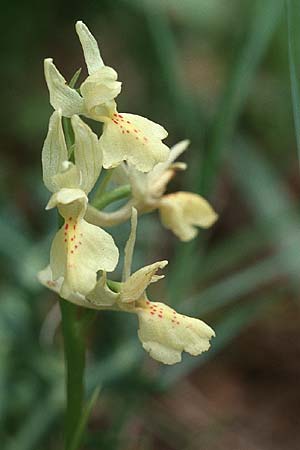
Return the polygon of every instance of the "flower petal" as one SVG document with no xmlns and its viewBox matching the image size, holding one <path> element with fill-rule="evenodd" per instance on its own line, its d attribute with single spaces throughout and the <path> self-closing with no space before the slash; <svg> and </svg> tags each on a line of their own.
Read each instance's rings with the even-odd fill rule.
<svg viewBox="0 0 300 450">
<path fill-rule="evenodd" d="M 121 293 L 121 301 L 125 303 L 130 303 L 139 300 L 144 293 L 144 292 L 150 284 L 159 280 L 165 276 L 161 275 L 156 275 L 156 273 L 159 269 L 163 269 L 168 263 L 168 261 L 164 260 L 163 261 L 159 261 L 152 264 L 144 267 L 140 269 L 134 273 L 122 284 Z"/>
<path fill-rule="evenodd" d="M 106 232 L 100 228 L 90 224 L 83 219 L 76 222 L 71 216 L 71 220 L 66 221 L 65 226 L 59 230 L 53 242 L 50 254 L 50 263 L 54 280 L 60 277 L 64 277 L 61 294 L 64 298 L 68 298 L 72 292 L 86 295 L 95 288 L 97 271 L 104 270 L 109 272 L 113 271 L 118 261 L 118 250 L 111 236 Z"/>
<path fill-rule="evenodd" d="M 200 320 L 179 314 L 176 311 L 162 303 L 146 301 L 146 307 L 137 308 L 137 312 L 139 321 L 139 328 L 138 335 L 144 349 L 149 353 L 151 357 L 165 364 L 173 364 L 181 361 L 181 352 L 185 351 L 190 354 L 196 356 L 209 349 L 210 345 L 210 340 L 215 334 L 213 330 L 206 324 Z"/>
<path fill-rule="evenodd" d="M 50 118 L 49 123 L 48 133 L 43 146 L 42 155 L 43 179 L 45 185 L 51 192 L 55 192 L 58 188 L 57 183 L 53 180 L 53 176 L 54 176 L 61 170 L 63 161 L 68 160 L 68 153 L 64 136 L 61 120 L 61 115 L 59 111 L 54 111 Z"/>
<path fill-rule="evenodd" d="M 61 277 L 54 282 L 52 272 L 50 265 L 47 266 L 47 267 L 39 272 L 37 276 L 40 283 L 49 289 L 56 293 L 60 295 L 61 289 L 63 282 L 63 277 Z M 88 308 L 97 309 L 87 301 L 85 297 L 78 293 L 71 292 L 69 296 L 65 299 L 79 306 L 88 307 Z"/>
<path fill-rule="evenodd" d="M 86 294 L 92 290 L 96 284 L 96 271 L 103 270 L 110 272 L 114 270 L 117 264 L 119 255 L 118 249 L 115 244 L 113 238 L 105 231 L 100 228 L 90 224 L 83 220 L 78 225 L 78 246 L 76 250 L 76 237 L 74 237 L 73 246 L 69 246 L 70 252 L 69 266 L 67 272 L 67 283 L 71 286 L 73 291 Z M 72 256 L 72 247 L 74 253 Z"/>
<path fill-rule="evenodd" d="M 44 66 L 45 76 L 50 95 L 50 102 L 52 106 L 55 110 L 61 110 L 61 113 L 63 116 L 70 117 L 75 114 L 84 114 L 84 100 L 75 89 L 70 88 L 66 83 L 66 81 L 57 69 L 53 63 L 53 59 L 49 58 L 44 60 Z"/>
<path fill-rule="evenodd" d="M 143 117 L 126 113 L 122 114 L 114 113 L 113 118 L 104 122 L 103 133 L 100 139 L 104 159 L 103 166 L 107 168 L 115 167 L 125 160 L 132 164 L 139 170 L 143 172 L 148 172 L 158 163 L 166 160 L 170 151 L 167 146 L 161 142 L 168 134 L 164 128 L 157 124 Z"/>
<path fill-rule="evenodd" d="M 72 163 L 68 161 L 64 161 L 61 166 L 61 171 L 52 177 L 52 182 L 56 184 L 57 191 L 63 188 L 77 189 L 81 183 L 81 175 L 77 167 Z"/>
<path fill-rule="evenodd" d="M 94 37 L 91 33 L 86 25 L 81 21 L 77 21 L 75 26 L 84 54 L 85 61 L 88 69 L 89 75 L 95 72 L 99 69 L 104 66 L 103 60 L 102 60 L 96 39 Z"/>
<path fill-rule="evenodd" d="M 73 127 L 75 139 L 75 144 L 74 153 L 76 166 L 80 172 L 81 176 L 81 189 L 87 194 L 91 191 L 99 176 L 101 171 L 103 158 L 98 138 L 95 133 L 93 133 L 89 126 L 84 123 L 76 114 L 71 119 Z"/>
<path fill-rule="evenodd" d="M 70 214 L 77 218 L 82 217 L 85 213 L 87 206 L 88 199 L 85 193 L 81 189 L 63 188 L 57 192 L 52 195 L 46 207 L 47 210 L 58 207 L 60 213 L 66 220 L 70 215 Z"/>
<path fill-rule="evenodd" d="M 97 120 L 101 120 L 101 116 L 108 114 L 105 110 L 107 105 L 108 112 L 114 112 L 115 106 L 113 102 L 110 108 L 108 104 L 117 96 L 118 96 L 121 91 L 121 82 L 117 81 L 117 72 L 113 69 L 107 66 L 103 66 L 87 78 L 82 84 L 80 88 L 81 93 L 84 99 L 86 109 L 90 118 Z"/>
<path fill-rule="evenodd" d="M 85 193 L 79 189 L 62 189 L 58 192 L 53 194 L 47 206 L 48 209 L 57 206 L 60 213 L 65 219 L 65 224 L 57 233 L 52 244 L 50 255 L 50 264 L 53 274 L 54 281 L 61 277 L 64 278 L 61 294 L 63 298 L 68 298 L 71 292 L 85 295 L 94 289 L 96 283 L 97 271 L 102 270 L 109 272 L 113 271 L 118 261 L 119 252 L 112 237 L 106 232 L 100 228 L 87 222 L 83 219 L 87 206 L 87 198 Z"/>
<path fill-rule="evenodd" d="M 172 164 L 188 147 L 191 141 L 187 140 L 182 140 L 175 145 L 170 148 L 170 151 L 167 160 L 163 162 L 156 165 L 150 173 L 149 171 L 148 177 L 150 185 L 154 183 L 158 182 L 162 175 L 169 169 Z"/>
<path fill-rule="evenodd" d="M 116 303 L 121 294 L 111 291 L 107 285 L 106 280 L 106 272 L 104 272 L 100 279 L 97 283 L 93 291 L 87 295 L 87 301 L 93 305 L 93 308 L 98 309 L 105 308 L 114 309 L 112 308 Z"/>
<path fill-rule="evenodd" d="M 173 231 L 176 236 L 183 241 L 187 241 L 192 239 L 197 235 L 198 231 L 195 226 L 206 228 L 210 227 L 217 219 L 217 215 L 213 209 L 205 199 L 197 194 L 182 191 L 164 196 L 159 203 L 160 216 L 162 222 L 165 227 Z"/>
</svg>

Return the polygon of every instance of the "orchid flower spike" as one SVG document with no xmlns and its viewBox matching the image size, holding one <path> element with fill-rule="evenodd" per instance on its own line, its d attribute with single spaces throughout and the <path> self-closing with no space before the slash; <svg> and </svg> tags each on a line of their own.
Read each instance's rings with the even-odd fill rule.
<svg viewBox="0 0 300 450">
<path fill-rule="evenodd" d="M 117 74 L 115 70 L 105 65 L 101 57 L 97 42 L 84 23 L 80 21 L 76 23 L 76 30 L 81 43 L 89 75 L 80 87 L 80 93 L 66 84 L 66 81 L 55 66 L 51 58 L 46 59 L 44 63 L 45 76 L 50 95 L 50 102 L 55 110 L 61 110 L 63 116 L 70 117 L 75 114 L 85 116 L 104 123 L 100 144 L 103 152 L 103 167 L 107 169 L 115 167 L 123 161 L 127 161 L 143 172 L 149 172 L 157 163 L 167 160 L 169 148 L 161 142 L 169 135 L 163 127 L 143 117 L 127 113 L 119 114 L 116 107 L 115 99 L 121 91 L 121 84 L 117 79 Z"/>
<path fill-rule="evenodd" d="M 64 225 L 57 233 L 52 244 L 50 254 L 50 264 L 54 281 L 63 277 L 60 293 L 62 297 L 67 298 L 73 293 L 85 295 L 95 287 L 97 279 L 97 270 L 113 271 L 118 261 L 118 250 L 111 236 L 105 231 L 100 228 L 85 221 L 84 217 L 88 202 L 87 194 L 90 192 L 98 178 L 102 167 L 102 155 L 97 137 L 83 121 L 77 116 L 72 116 L 72 121 L 75 138 L 74 152 L 75 164 L 68 161 L 68 152 L 63 132 L 60 111 L 55 111 L 50 118 L 48 133 L 42 151 L 43 178 L 46 186 L 53 193 L 45 209 L 57 208 L 64 221 Z"/>
</svg>

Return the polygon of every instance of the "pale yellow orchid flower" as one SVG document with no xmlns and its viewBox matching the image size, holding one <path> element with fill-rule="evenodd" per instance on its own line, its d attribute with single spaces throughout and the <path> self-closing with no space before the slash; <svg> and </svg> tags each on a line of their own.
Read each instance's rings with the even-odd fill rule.
<svg viewBox="0 0 300 450">
<path fill-rule="evenodd" d="M 162 197 L 159 203 L 159 210 L 162 224 L 168 229 L 172 230 L 175 235 L 182 241 L 188 241 L 196 237 L 198 230 L 196 227 L 208 228 L 217 220 L 217 215 L 207 201 L 203 197 L 193 193 L 180 191 Z"/>
<path fill-rule="evenodd" d="M 68 154 L 63 132 L 60 112 L 56 111 L 50 118 L 48 133 L 44 145 L 42 154 L 43 172 L 43 178 L 46 186 L 53 194 L 48 203 L 46 209 L 57 208 L 64 220 L 64 225 L 57 233 L 53 241 L 50 253 L 50 264 L 54 282 L 63 277 L 60 293 L 62 297 L 69 297 L 73 292 L 84 296 L 95 287 L 97 279 L 97 270 L 113 271 L 118 261 L 118 250 L 111 236 L 105 231 L 100 228 L 85 221 L 84 216 L 87 208 L 88 200 L 87 195 L 93 187 L 99 176 L 102 165 L 102 155 L 97 137 L 83 121 L 77 116 L 72 117 L 75 138 L 74 151 L 75 165 L 67 160 Z"/>
<path fill-rule="evenodd" d="M 210 340 L 215 334 L 213 330 L 201 320 L 179 314 L 173 309 L 163 303 L 149 301 L 145 292 L 150 283 L 160 280 L 162 276 L 156 274 L 158 270 L 164 268 L 168 262 L 166 261 L 160 261 L 151 265 L 144 267 L 128 277 L 122 284 L 120 295 L 120 302 L 133 309 L 128 311 L 137 314 L 139 322 L 138 336 L 144 348 L 149 354 L 154 359 L 165 364 L 173 364 L 181 361 L 181 353 L 185 351 L 195 356 L 200 354 L 208 350 L 210 346 Z M 131 262 L 135 241 L 137 221 L 137 211 L 133 208 L 131 223 L 132 225 L 130 234 L 127 245 L 129 255 L 125 260 L 124 274 L 130 273 Z"/>
<path fill-rule="evenodd" d="M 76 28 L 83 50 L 89 74 L 88 78 L 80 85 L 80 94 L 74 89 L 68 86 L 65 80 L 53 63 L 52 59 L 46 59 L 44 64 L 46 80 L 50 95 L 50 102 L 55 110 L 61 110 L 63 116 L 70 117 L 75 114 L 83 115 L 104 123 L 100 144 L 103 152 L 103 167 L 107 169 L 115 167 L 123 161 L 127 161 L 142 172 L 149 172 L 157 163 L 167 160 L 169 148 L 161 142 L 169 133 L 161 126 L 141 116 L 127 113 L 118 113 L 114 100 L 121 91 L 121 83 L 117 81 L 117 74 L 114 69 L 104 65 L 96 40 L 83 22 L 76 22 Z"/>
<path fill-rule="evenodd" d="M 84 296 L 78 294 L 70 293 L 68 300 L 78 305 L 93 309 L 104 310 L 108 309 L 136 314 L 139 322 L 138 336 L 144 348 L 152 358 L 165 364 L 173 364 L 181 361 L 181 355 L 183 351 L 195 356 L 207 351 L 210 346 L 210 340 L 215 334 L 213 330 L 201 320 L 180 314 L 173 309 L 161 302 L 150 302 L 145 292 L 149 285 L 161 279 L 163 275 L 157 275 L 157 271 L 164 268 L 168 261 L 159 261 L 138 270 L 134 273 L 130 274 L 136 234 L 137 220 L 137 212 L 133 207 L 131 223 L 131 232 L 126 247 L 123 274 L 123 281 L 120 285 L 119 292 L 114 292 L 106 285 L 106 276 L 104 272 L 93 290 Z M 39 273 L 39 279 L 42 284 L 58 293 L 63 283 L 63 277 L 54 282 L 50 266 Z"/>
<path fill-rule="evenodd" d="M 114 172 L 114 180 L 119 184 L 123 184 L 130 183 L 132 197 L 128 203 L 118 211 L 111 213 L 99 212 L 89 206 L 87 215 L 92 223 L 111 226 L 129 218 L 132 206 L 134 207 L 141 213 L 149 212 L 158 209 L 160 214 L 161 221 L 164 226 L 169 229 L 182 241 L 188 241 L 194 238 L 198 232 L 197 227 L 207 228 L 213 225 L 218 216 L 208 202 L 201 196 L 197 194 L 188 192 L 176 192 L 168 195 L 164 195 L 168 184 L 178 170 L 186 170 L 186 164 L 181 162 L 174 162 L 186 149 L 190 142 L 186 140 L 180 142 L 171 148 L 168 158 L 165 162 L 157 164 L 149 173 L 141 173 L 134 167 L 129 164 L 125 166 L 124 164 L 120 165 Z"/>
</svg>

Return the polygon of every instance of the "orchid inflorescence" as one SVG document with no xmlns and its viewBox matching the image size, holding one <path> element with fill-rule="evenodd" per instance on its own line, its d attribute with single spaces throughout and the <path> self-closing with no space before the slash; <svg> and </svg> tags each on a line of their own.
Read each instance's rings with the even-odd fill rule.
<svg viewBox="0 0 300 450">
<path fill-rule="evenodd" d="M 45 60 L 45 75 L 54 112 L 50 118 L 48 132 L 42 151 L 43 181 L 52 195 L 45 209 L 56 207 L 64 222 L 54 238 L 50 253 L 50 264 L 38 274 L 40 282 L 64 299 L 81 306 L 98 310 L 113 310 L 137 314 L 139 323 L 138 336 L 145 350 L 155 359 L 166 364 L 173 364 L 180 361 L 182 350 L 196 356 L 209 349 L 214 331 L 201 320 L 182 315 L 163 303 L 149 301 L 146 292 L 148 285 L 164 278 L 156 273 L 167 265 L 168 261 L 159 261 L 143 267 L 131 275 L 131 267 L 134 250 L 138 215 L 158 210 L 162 224 L 183 241 L 192 240 L 198 233 L 197 227 L 209 228 L 217 219 L 217 215 L 205 199 L 195 193 L 183 192 L 165 194 L 168 183 L 178 170 L 185 170 L 186 164 L 174 161 L 188 148 L 188 141 L 182 141 L 170 149 L 161 141 L 169 134 L 163 127 L 141 116 L 118 112 L 115 99 L 121 93 L 121 82 L 117 81 L 117 72 L 103 63 L 96 40 L 83 22 L 76 22 L 76 30 L 81 43 L 89 75 L 77 90 L 73 82 L 68 85 L 50 58 Z M 115 270 L 119 257 L 119 251 L 111 235 L 101 228 L 120 224 L 131 219 L 131 232 L 126 245 L 122 280 L 118 283 L 109 281 L 106 274 Z M 127 195 L 127 202 L 117 210 L 110 212 L 101 211 L 107 187 L 112 180 L 118 187 L 114 190 Z M 80 116 L 103 123 L 103 130 L 100 139 Z M 89 205 L 88 196 L 99 179 L 102 169 L 107 170 L 106 177 L 101 177 L 99 189 Z"/>
</svg>

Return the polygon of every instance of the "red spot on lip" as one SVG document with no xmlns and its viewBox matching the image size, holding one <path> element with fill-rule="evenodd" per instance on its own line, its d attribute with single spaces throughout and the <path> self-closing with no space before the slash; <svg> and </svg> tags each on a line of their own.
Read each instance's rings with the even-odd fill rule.
<svg viewBox="0 0 300 450">
<path fill-rule="evenodd" d="M 146 305 L 147 303 L 149 306 L 150 302 L 151 301 L 146 301 Z"/>
<path fill-rule="evenodd" d="M 118 117 L 122 118 L 124 117 L 120 114 L 118 114 Z"/>
<path fill-rule="evenodd" d="M 138 130 L 136 129 L 134 129 L 134 132 L 138 133 Z"/>
<path fill-rule="evenodd" d="M 160 318 L 164 317 L 160 314 L 158 314 L 158 317 Z"/>
<path fill-rule="evenodd" d="M 74 224 L 73 228 L 75 231 L 76 228 L 76 224 Z"/>
<path fill-rule="evenodd" d="M 114 119 L 112 121 L 116 124 L 118 124 L 118 121 Z"/>
<path fill-rule="evenodd" d="M 65 230 L 68 230 L 69 224 L 65 224 Z"/>
<path fill-rule="evenodd" d="M 116 113 L 112 114 L 116 117 L 119 115 Z"/>
<path fill-rule="evenodd" d="M 156 314 L 152 311 L 149 313 L 152 315 Z"/>
</svg>

